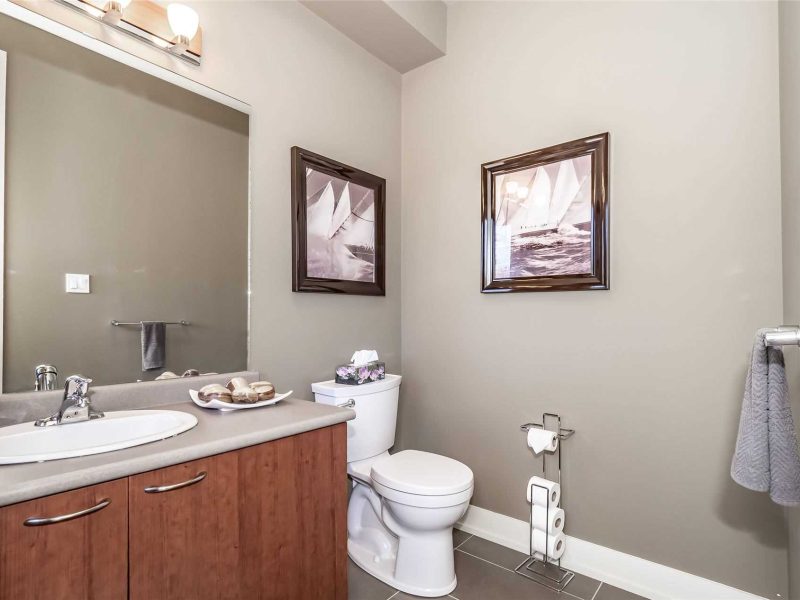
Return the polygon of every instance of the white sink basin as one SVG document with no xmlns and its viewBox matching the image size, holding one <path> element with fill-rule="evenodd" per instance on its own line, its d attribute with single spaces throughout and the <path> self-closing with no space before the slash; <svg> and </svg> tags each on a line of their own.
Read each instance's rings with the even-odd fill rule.
<svg viewBox="0 0 800 600">
<path fill-rule="evenodd" d="M 163 410 L 107 411 L 104 417 L 90 421 L 45 427 L 36 427 L 33 422 L 24 423 L 0 428 L 0 465 L 46 461 L 109 452 L 161 440 L 187 431 L 197 425 L 197 418 L 190 414 L 178 411 Z"/>
</svg>

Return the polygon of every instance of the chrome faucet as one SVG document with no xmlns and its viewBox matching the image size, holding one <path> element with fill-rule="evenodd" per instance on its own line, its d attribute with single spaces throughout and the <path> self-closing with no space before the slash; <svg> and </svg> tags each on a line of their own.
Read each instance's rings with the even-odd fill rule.
<svg viewBox="0 0 800 600">
<path fill-rule="evenodd" d="M 58 385 L 58 372 L 56 367 L 52 365 L 43 364 L 37 366 L 35 369 L 35 391 L 44 391 L 55 390 Z"/>
<path fill-rule="evenodd" d="M 72 375 L 66 379 L 62 403 L 58 411 L 50 417 L 36 421 L 34 426 L 41 427 L 86 421 L 103 417 L 103 413 L 95 410 L 91 405 L 88 396 L 88 388 L 92 380 L 79 375 Z"/>
</svg>

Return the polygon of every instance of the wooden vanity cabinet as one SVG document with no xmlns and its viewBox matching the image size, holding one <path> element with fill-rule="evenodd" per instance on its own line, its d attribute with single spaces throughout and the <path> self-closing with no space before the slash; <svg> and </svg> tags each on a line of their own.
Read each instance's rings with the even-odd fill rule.
<svg viewBox="0 0 800 600">
<path fill-rule="evenodd" d="M 133 476 L 120 480 L 0 508 L 0 600 L 54 599 L 209 600 L 347 600 L 346 502 L 346 425 L 337 425 Z M 57 515 L 92 506 L 105 497 L 113 502 L 95 513 L 60 524 L 27 528 L 22 523 L 27 517 Z"/>
<path fill-rule="evenodd" d="M 130 600 L 215 599 L 346 600 L 346 442 L 344 425 L 338 425 L 130 477 L 129 482 L 130 525 Z"/>
<path fill-rule="evenodd" d="M 129 477 L 130 526 L 130 600 L 214 599 L 346 600 L 346 438 L 343 424 L 231 452 Z"/>
<path fill-rule="evenodd" d="M 236 465 L 238 452 L 231 452 L 132 476 L 129 481 L 130 528 L 129 537 L 130 569 L 129 576 L 130 598 L 146 600 L 189 598 L 245 598 L 236 594 L 237 560 L 240 545 L 236 505 L 239 483 Z"/>
<path fill-rule="evenodd" d="M 0 600 L 125 600 L 127 596 L 128 549 L 128 480 L 121 479 L 0 508 Z M 53 518 L 74 517 L 59 521 Z"/>
</svg>

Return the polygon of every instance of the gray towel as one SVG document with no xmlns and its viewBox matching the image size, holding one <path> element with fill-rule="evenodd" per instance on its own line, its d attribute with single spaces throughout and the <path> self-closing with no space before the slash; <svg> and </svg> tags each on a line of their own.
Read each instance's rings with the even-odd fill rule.
<svg viewBox="0 0 800 600">
<path fill-rule="evenodd" d="M 165 346 L 166 330 L 166 326 L 164 322 L 156 322 L 142 321 L 141 326 L 142 371 L 164 368 L 166 350 Z"/>
<path fill-rule="evenodd" d="M 764 340 L 766 329 L 761 329 L 756 335 L 746 382 L 735 453 L 732 461 L 731 476 L 738 484 L 755 491 L 768 492 L 775 503 L 786 506 L 800 506 L 800 461 L 785 372 L 783 352 L 780 348 L 765 347 Z"/>
</svg>

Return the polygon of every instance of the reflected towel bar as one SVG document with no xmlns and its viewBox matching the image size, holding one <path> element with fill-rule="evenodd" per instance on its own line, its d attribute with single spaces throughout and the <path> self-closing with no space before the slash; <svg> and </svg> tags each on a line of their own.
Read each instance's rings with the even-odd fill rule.
<svg viewBox="0 0 800 600">
<path fill-rule="evenodd" d="M 112 326 L 141 326 L 142 322 L 122 322 L 114 320 L 110 322 Z M 191 324 L 185 320 L 174 322 L 164 322 L 165 325 L 173 325 L 188 326 Z"/>
<path fill-rule="evenodd" d="M 800 345 L 800 326 L 784 326 L 776 328 L 774 331 L 765 332 L 765 345 L 769 347 L 778 347 L 788 345 Z"/>
</svg>

